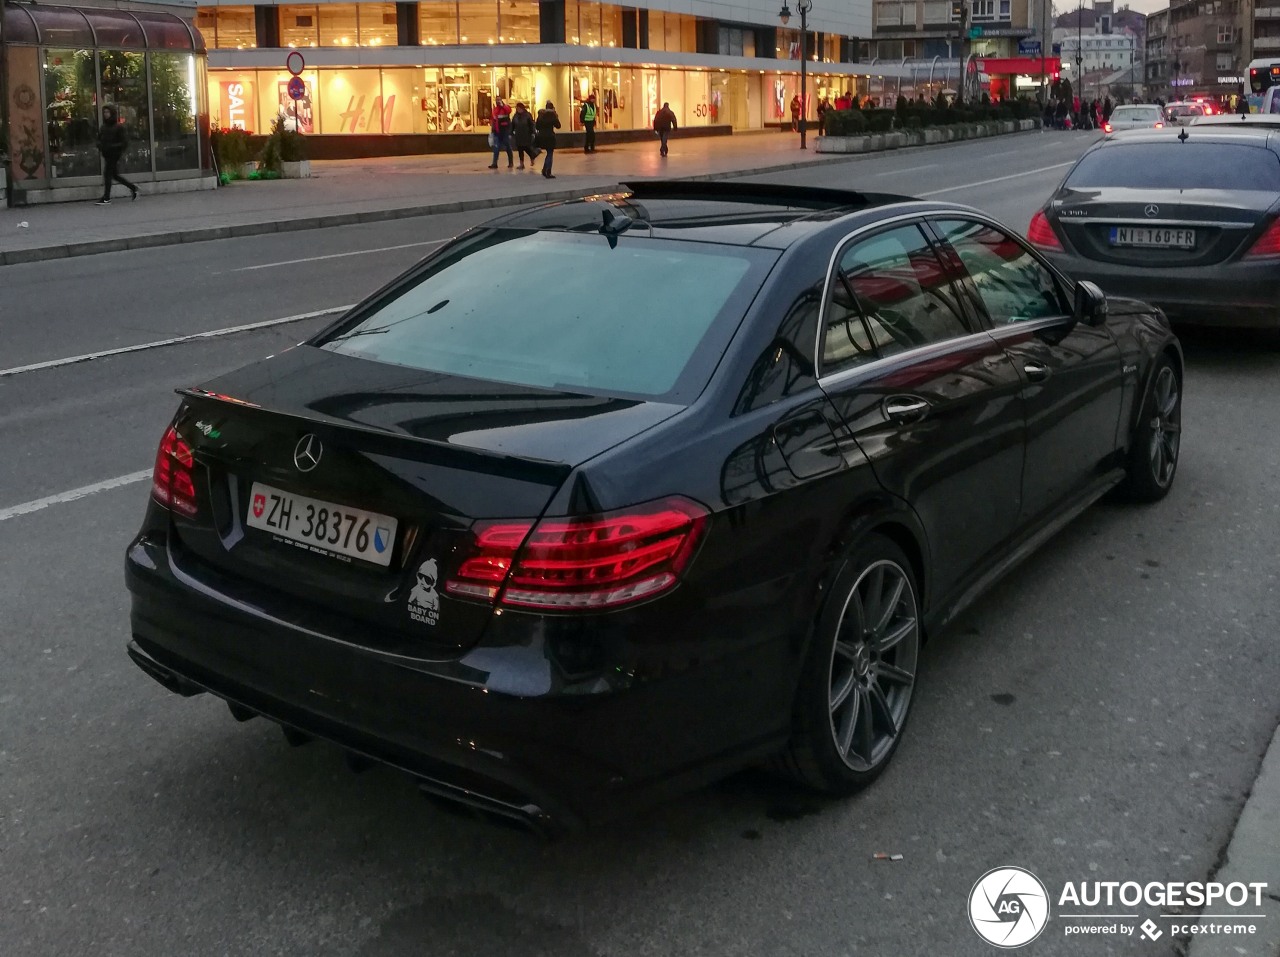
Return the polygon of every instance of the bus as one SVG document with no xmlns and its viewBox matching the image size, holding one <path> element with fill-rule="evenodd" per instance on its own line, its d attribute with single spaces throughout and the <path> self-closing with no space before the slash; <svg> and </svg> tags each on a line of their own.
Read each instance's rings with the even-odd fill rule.
<svg viewBox="0 0 1280 957">
<path fill-rule="evenodd" d="M 1261 112 L 1264 94 L 1273 87 L 1280 87 L 1280 57 L 1256 59 L 1249 63 L 1247 70 L 1247 87 L 1245 94 L 1251 112 Z"/>
</svg>

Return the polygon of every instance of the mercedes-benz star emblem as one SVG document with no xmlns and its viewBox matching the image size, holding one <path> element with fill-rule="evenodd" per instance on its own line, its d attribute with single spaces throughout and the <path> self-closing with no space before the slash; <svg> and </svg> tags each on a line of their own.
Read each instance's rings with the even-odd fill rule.
<svg viewBox="0 0 1280 957">
<path fill-rule="evenodd" d="M 315 434 L 307 434 L 302 437 L 295 447 L 293 459 L 296 467 L 300 472 L 309 472 L 317 466 L 323 453 L 323 444 Z"/>
<path fill-rule="evenodd" d="M 1159 209 L 1158 205 L 1153 204 L 1149 204 L 1144 207 L 1144 212 L 1147 217 L 1156 217 L 1159 213 Z"/>
</svg>

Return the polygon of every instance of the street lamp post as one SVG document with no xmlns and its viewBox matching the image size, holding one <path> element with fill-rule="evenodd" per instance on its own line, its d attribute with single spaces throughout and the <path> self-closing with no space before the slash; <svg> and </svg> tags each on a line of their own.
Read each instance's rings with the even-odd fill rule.
<svg viewBox="0 0 1280 957">
<path fill-rule="evenodd" d="M 797 0 L 797 9 L 800 15 L 800 98 L 801 106 L 798 124 L 800 139 L 800 149 L 806 150 L 807 107 L 807 15 L 812 9 L 812 0 Z M 791 12 L 785 0 L 779 14 L 779 19 L 784 26 L 789 23 Z"/>
</svg>

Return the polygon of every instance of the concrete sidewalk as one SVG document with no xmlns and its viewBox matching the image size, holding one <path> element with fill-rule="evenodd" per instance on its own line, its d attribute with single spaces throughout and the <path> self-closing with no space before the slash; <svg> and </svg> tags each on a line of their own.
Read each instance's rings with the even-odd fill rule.
<svg viewBox="0 0 1280 957">
<path fill-rule="evenodd" d="M 534 169 L 508 170 L 503 156 L 498 171 L 486 169 L 492 155 L 480 153 L 312 162 L 312 179 L 234 183 L 218 190 L 141 196 L 135 203 L 121 187 L 110 207 L 81 202 L 0 209 L 0 265 L 272 232 L 326 227 L 572 197 L 631 178 L 694 178 L 782 171 L 817 164 L 848 161 L 849 157 L 820 155 L 813 150 L 799 151 L 797 136 L 770 131 L 726 136 L 672 139 L 669 158 L 659 157 L 657 141 L 614 145 L 585 156 L 579 149 L 556 151 L 553 181 L 540 176 L 541 156 Z"/>
</svg>

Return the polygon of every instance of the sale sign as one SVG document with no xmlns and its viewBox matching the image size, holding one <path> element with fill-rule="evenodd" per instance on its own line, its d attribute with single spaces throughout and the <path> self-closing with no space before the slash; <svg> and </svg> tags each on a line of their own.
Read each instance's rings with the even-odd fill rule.
<svg viewBox="0 0 1280 957">
<path fill-rule="evenodd" d="M 251 131 L 257 117 L 257 107 L 253 82 L 237 81 L 220 82 L 220 119 L 224 127 Z"/>
</svg>

